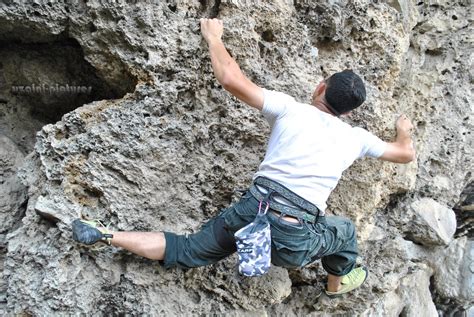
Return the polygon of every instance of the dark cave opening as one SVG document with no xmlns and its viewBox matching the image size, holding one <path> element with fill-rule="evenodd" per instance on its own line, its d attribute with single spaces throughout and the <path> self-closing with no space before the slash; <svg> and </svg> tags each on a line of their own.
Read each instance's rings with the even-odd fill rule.
<svg viewBox="0 0 474 317">
<path fill-rule="evenodd" d="M 33 148 L 35 141 L 35 133 L 46 124 L 59 121 L 63 115 L 87 103 L 97 100 L 122 98 L 126 93 L 134 91 L 137 81 L 130 73 L 121 73 L 122 78 L 115 79 L 119 84 L 111 85 L 100 76 L 94 67 L 86 61 L 81 47 L 75 39 L 62 39 L 45 43 L 23 43 L 19 41 L 0 41 L 0 133 L 14 141 L 23 153 L 29 153 Z"/>
<path fill-rule="evenodd" d="M 457 220 L 457 227 L 455 235 L 455 238 L 466 236 L 471 239 L 474 237 L 474 181 L 472 181 L 466 185 L 462 192 L 458 203 L 453 209 L 455 212 Z"/>
</svg>

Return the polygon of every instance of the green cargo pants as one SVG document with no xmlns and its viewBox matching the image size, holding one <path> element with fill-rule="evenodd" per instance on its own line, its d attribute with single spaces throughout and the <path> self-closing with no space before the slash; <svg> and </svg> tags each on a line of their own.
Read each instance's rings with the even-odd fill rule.
<svg viewBox="0 0 474 317">
<path fill-rule="evenodd" d="M 357 255 L 357 245 L 355 227 L 349 219 L 332 216 L 322 217 L 322 221 L 315 224 L 287 222 L 269 211 L 268 216 L 271 227 L 272 248 L 271 253 L 272 264 L 283 267 L 290 268 L 302 267 L 316 260 L 321 259 L 323 267 L 328 273 L 338 276 L 346 275 L 354 268 Z M 165 231 L 166 245 L 164 266 L 168 268 L 178 266 L 184 268 L 198 267 L 214 263 L 230 255 L 236 251 L 235 241 L 233 235 L 238 230 L 253 221 L 257 212 L 259 203 L 248 190 L 237 203 L 223 210 L 216 216 L 203 225 L 199 232 L 187 235 L 178 235 Z"/>
</svg>

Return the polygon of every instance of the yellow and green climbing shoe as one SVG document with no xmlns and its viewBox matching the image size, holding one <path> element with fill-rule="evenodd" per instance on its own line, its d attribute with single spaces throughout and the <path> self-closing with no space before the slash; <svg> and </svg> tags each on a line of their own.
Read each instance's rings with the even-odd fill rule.
<svg viewBox="0 0 474 317">
<path fill-rule="evenodd" d="M 362 285 L 365 281 L 368 275 L 368 271 L 366 267 L 357 267 L 352 270 L 346 275 L 343 276 L 341 282 L 341 289 L 336 292 L 330 292 L 325 290 L 326 295 L 330 297 L 335 297 L 349 292 L 357 288 Z"/>
<path fill-rule="evenodd" d="M 102 242 L 106 243 L 110 246 L 113 235 L 109 233 L 108 229 L 99 221 L 88 221 L 80 219 L 77 219 L 72 222 L 73 239 L 78 242 L 87 245 L 92 245 L 98 242 Z"/>
</svg>

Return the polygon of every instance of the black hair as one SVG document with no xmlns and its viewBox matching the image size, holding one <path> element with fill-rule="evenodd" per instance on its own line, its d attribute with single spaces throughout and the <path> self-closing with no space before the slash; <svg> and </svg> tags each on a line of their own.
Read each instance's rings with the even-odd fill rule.
<svg viewBox="0 0 474 317">
<path fill-rule="evenodd" d="M 325 98 L 328 104 L 329 109 L 333 114 L 337 116 L 357 108 L 366 100 L 366 92 L 364 84 L 361 78 L 351 70 L 344 70 L 344 71 L 336 73 L 329 77 L 326 82 Z"/>
</svg>

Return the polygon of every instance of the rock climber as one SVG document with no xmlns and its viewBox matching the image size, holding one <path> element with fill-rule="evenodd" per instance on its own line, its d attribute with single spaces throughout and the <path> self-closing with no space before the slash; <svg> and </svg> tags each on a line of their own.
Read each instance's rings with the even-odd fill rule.
<svg viewBox="0 0 474 317">
<path fill-rule="evenodd" d="M 301 103 L 284 93 L 261 88 L 246 77 L 226 49 L 221 38 L 223 34 L 223 22 L 218 19 L 201 19 L 201 33 L 208 45 L 213 71 L 220 84 L 229 92 L 243 102 L 261 111 L 271 128 L 271 134 L 265 156 L 253 178 L 253 183 L 237 203 L 223 210 L 204 225 L 198 233 L 179 235 L 169 232 L 110 232 L 97 222 L 77 219 L 72 224 L 73 238 L 78 242 L 89 245 L 99 242 L 104 242 L 153 260 L 160 260 L 166 268 L 174 267 L 191 268 L 212 264 L 236 252 L 234 233 L 251 222 L 255 218 L 260 201 L 265 197 L 269 200 L 270 209 L 267 214 L 271 229 L 271 261 L 273 265 L 291 268 L 302 267 L 319 259 L 328 275 L 325 291 L 328 296 L 337 296 L 353 290 L 363 284 L 369 272 L 365 266 L 355 266 L 358 254 L 355 226 L 350 220 L 342 217 L 325 215 L 326 200 L 337 184 L 342 174 L 355 160 L 366 156 L 397 163 L 408 163 L 415 159 L 415 151 L 411 137 L 412 122 L 403 114 L 396 122 L 397 133 L 395 142 L 385 142 L 363 128 L 353 127 L 340 120 L 341 116 L 360 106 L 365 101 L 366 93 L 364 83 L 358 75 L 348 69 L 323 79 L 315 88 L 311 104 Z"/>
</svg>

